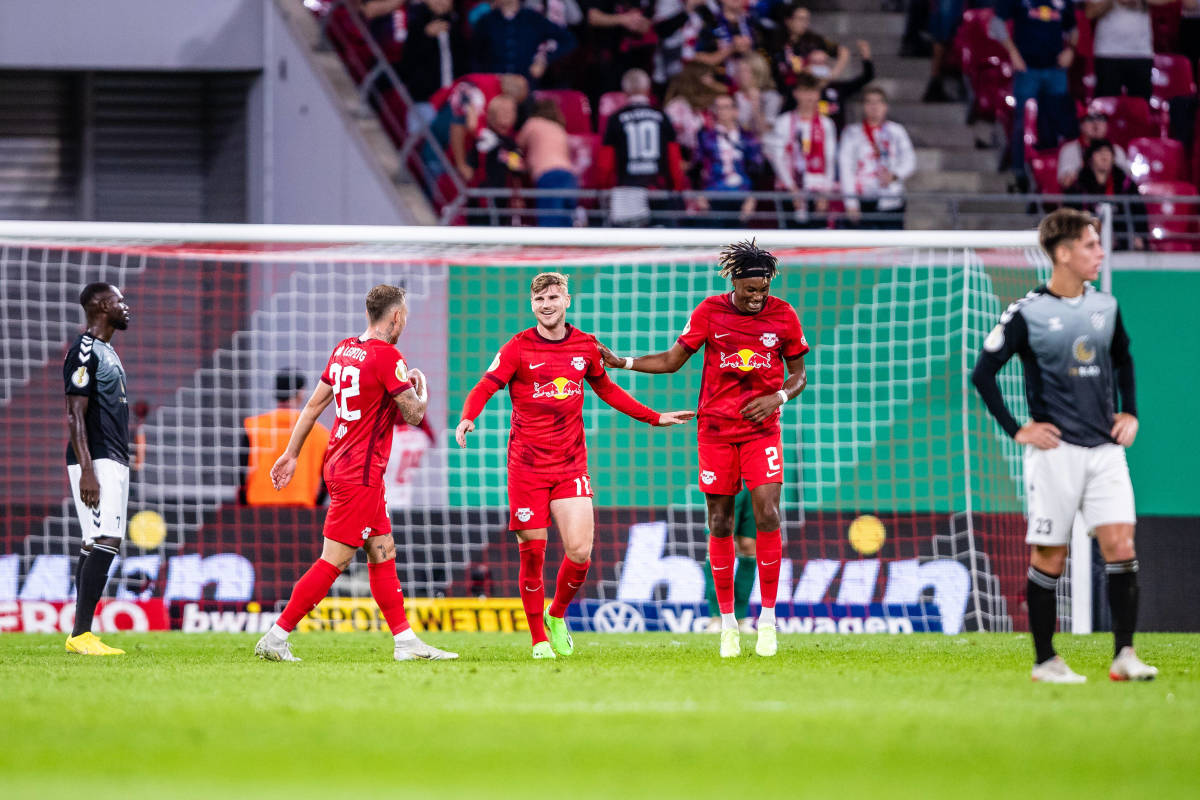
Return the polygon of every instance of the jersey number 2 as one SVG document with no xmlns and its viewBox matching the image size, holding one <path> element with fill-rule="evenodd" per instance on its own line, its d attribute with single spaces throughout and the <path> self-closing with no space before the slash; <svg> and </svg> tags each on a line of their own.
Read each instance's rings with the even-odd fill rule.
<svg viewBox="0 0 1200 800">
<path fill-rule="evenodd" d="M 355 421 L 361 417 L 361 410 L 350 410 L 348 403 L 350 398 L 360 395 L 359 384 L 360 369 L 351 365 L 343 365 L 335 363 L 330 366 L 330 375 L 335 401 L 335 413 L 338 418 L 347 421 Z"/>
</svg>

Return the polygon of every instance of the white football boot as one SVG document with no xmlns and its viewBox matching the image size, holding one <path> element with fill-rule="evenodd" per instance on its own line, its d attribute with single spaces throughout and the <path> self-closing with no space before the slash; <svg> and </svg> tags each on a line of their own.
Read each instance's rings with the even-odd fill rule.
<svg viewBox="0 0 1200 800">
<path fill-rule="evenodd" d="M 1158 673 L 1158 668 L 1143 663 L 1137 656 L 1133 647 L 1127 646 L 1122 648 L 1112 663 L 1109 674 L 1110 679 L 1114 681 L 1147 681 L 1155 679 Z"/>
<path fill-rule="evenodd" d="M 1035 682 L 1066 684 L 1076 684 L 1085 683 L 1088 678 L 1074 672 L 1061 657 L 1057 655 L 1051 659 L 1033 667 L 1031 675 L 1031 679 Z"/>
<path fill-rule="evenodd" d="M 277 661 L 298 662 L 302 660 L 291 653 L 289 640 L 285 639 L 279 639 L 267 633 L 257 643 L 254 650 L 255 655 L 264 660 Z"/>
<path fill-rule="evenodd" d="M 451 660 L 459 658 L 459 654 L 439 649 L 423 642 L 418 638 L 395 644 L 394 657 L 396 661 L 425 660 Z"/>
</svg>

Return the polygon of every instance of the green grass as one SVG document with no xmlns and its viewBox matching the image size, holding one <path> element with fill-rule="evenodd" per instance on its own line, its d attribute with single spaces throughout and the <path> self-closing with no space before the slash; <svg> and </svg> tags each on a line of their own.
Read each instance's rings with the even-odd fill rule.
<svg viewBox="0 0 1200 800">
<path fill-rule="evenodd" d="M 62 636 L 0 635 L 0 796 L 5 798 L 88 797 L 254 798 L 409 797 L 962 797 L 1138 797 L 1195 797 L 1200 780 L 1200 635 L 1139 635 L 1139 654 L 1161 668 L 1162 678 L 1149 684 L 1112 684 L 1105 678 L 1112 638 L 1059 636 L 1059 650 L 1090 683 L 1060 688 L 1029 683 L 1030 641 L 1022 635 L 782 636 L 779 658 L 755 658 L 752 637 L 745 637 L 742 660 L 720 661 L 715 635 L 578 636 L 574 658 L 533 663 L 524 636 L 495 634 L 430 635 L 430 641 L 462 652 L 459 662 L 396 664 L 386 636 L 311 634 L 293 637 L 303 664 L 262 663 L 251 656 L 254 635 L 113 634 L 104 639 L 130 651 L 124 658 L 86 659 L 65 654 Z"/>
</svg>

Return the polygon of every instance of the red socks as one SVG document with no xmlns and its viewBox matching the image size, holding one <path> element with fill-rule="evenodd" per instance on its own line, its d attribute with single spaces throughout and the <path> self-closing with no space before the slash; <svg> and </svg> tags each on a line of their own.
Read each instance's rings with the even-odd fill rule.
<svg viewBox="0 0 1200 800">
<path fill-rule="evenodd" d="M 395 558 L 384 562 L 368 564 L 369 582 L 372 595 L 379 607 L 393 635 L 410 628 L 404 606 L 404 598 L 397 574 Z"/>
<path fill-rule="evenodd" d="M 297 582 L 287 605 L 277 620 L 277 624 L 286 631 L 291 632 L 298 622 L 314 608 L 327 594 L 340 573 L 337 567 L 322 559 L 318 559 Z"/>
<path fill-rule="evenodd" d="M 774 608 L 777 599 L 780 569 L 780 563 L 782 552 L 781 533 L 779 529 L 768 532 L 758 531 L 756 549 L 760 583 L 761 602 L 762 608 Z"/>
<path fill-rule="evenodd" d="M 549 608 L 549 615 L 560 618 L 565 616 L 568 606 L 586 579 L 590 565 L 590 559 L 582 563 L 576 563 L 565 556 L 557 575 L 556 589 L 553 600 Z"/>
<path fill-rule="evenodd" d="M 543 570 L 547 540 L 531 540 L 519 543 L 520 566 L 519 571 L 519 589 L 533 644 L 548 640 L 544 627 L 543 614 L 545 606 L 545 590 L 543 578 Z"/>
<path fill-rule="evenodd" d="M 733 613 L 734 607 L 734 575 L 735 545 L 733 536 L 719 537 L 709 535 L 709 554 L 717 603 L 721 613 Z"/>
</svg>

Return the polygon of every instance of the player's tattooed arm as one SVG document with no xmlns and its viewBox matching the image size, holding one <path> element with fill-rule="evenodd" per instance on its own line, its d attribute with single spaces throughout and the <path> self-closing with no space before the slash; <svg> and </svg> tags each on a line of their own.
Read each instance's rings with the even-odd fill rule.
<svg viewBox="0 0 1200 800">
<path fill-rule="evenodd" d="M 270 470 L 273 485 L 277 491 L 287 486 L 294 474 L 299 454 L 304 443 L 317 420 L 333 399 L 332 386 L 320 380 L 301 413 L 293 429 L 287 447 Z"/>
<path fill-rule="evenodd" d="M 422 399 L 415 387 L 408 389 L 393 397 L 400 411 L 402 417 L 409 425 L 419 425 L 423 419 L 428 405 L 427 398 Z"/>
<path fill-rule="evenodd" d="M 632 358 L 620 357 L 615 354 L 605 345 L 598 343 L 599 351 L 605 367 L 611 369 L 628 369 L 644 373 L 658 374 L 665 373 L 675 373 L 693 354 L 677 343 L 673 344 L 671 348 L 660 353 Z"/>
<path fill-rule="evenodd" d="M 86 395 L 67 395 L 67 408 L 69 440 L 81 468 L 80 487 L 80 498 L 88 507 L 99 508 L 100 489 L 87 441 L 86 418 L 90 399 Z"/>
<path fill-rule="evenodd" d="M 807 377 L 803 354 L 796 357 L 784 360 L 788 370 L 788 376 L 783 385 L 782 389 L 771 394 L 758 397 L 746 404 L 741 410 L 742 416 L 750 422 L 757 423 L 766 419 L 786 402 L 793 399 L 803 392 L 807 385 Z"/>
</svg>

